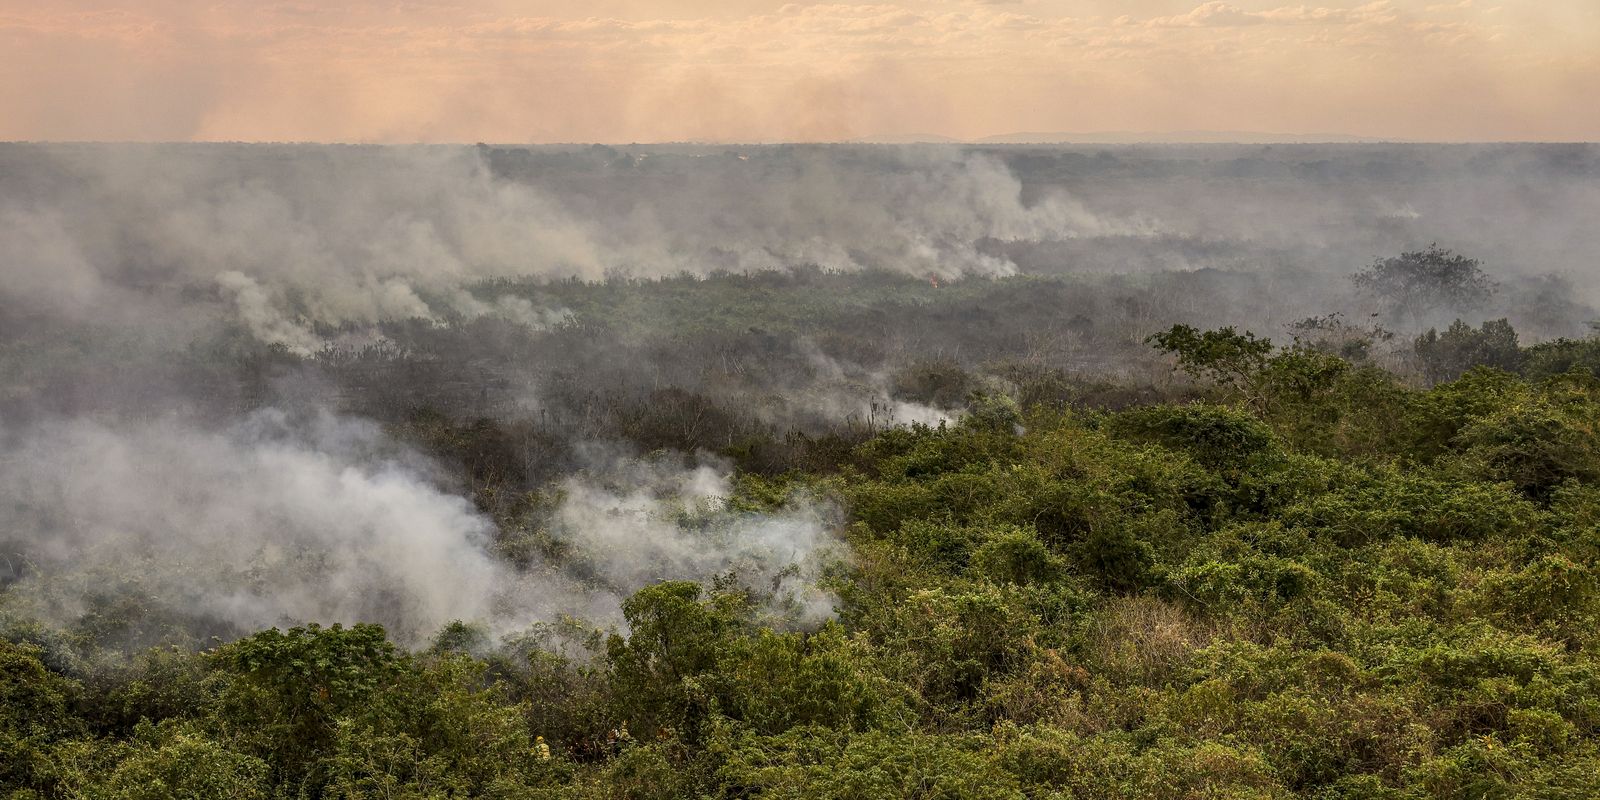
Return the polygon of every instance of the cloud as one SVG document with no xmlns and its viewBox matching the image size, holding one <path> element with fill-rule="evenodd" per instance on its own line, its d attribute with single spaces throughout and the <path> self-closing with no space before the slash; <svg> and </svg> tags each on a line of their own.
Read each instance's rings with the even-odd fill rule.
<svg viewBox="0 0 1600 800">
<path fill-rule="evenodd" d="M 1215 108 L 1203 127 L 1291 130 L 1300 116 L 1273 99 L 1296 88 L 1339 100 L 1326 127 L 1366 134 L 1453 138 L 1591 138 L 1596 135 L 1570 74 L 1600 75 L 1589 55 L 1600 19 L 1576 0 L 1547 4 L 1543 15 L 1499 14 L 1473 6 L 1390 0 L 1356 5 L 1289 5 L 1261 8 L 1242 3 L 1204 2 L 1181 14 L 1065 17 L 1041 3 L 1018 9 L 987 4 L 805 4 L 745 14 L 680 5 L 604 16 L 548 4 L 538 16 L 507 14 L 487 3 L 406 6 L 398 12 L 381 4 L 226 4 L 202 10 L 177 2 L 105 13 L 45 7 L 0 16 L 0 29 L 11 44 L 0 60 L 0 101 L 7 107 L 0 138 L 602 141 L 839 139 L 903 129 L 971 136 L 1062 127 L 1067 120 L 1091 118 L 1090 128 L 1195 128 L 1158 88 L 1181 80 L 1194 108 Z M 1437 109 L 1467 102 L 1448 84 L 1453 66 L 1521 87 L 1537 103 L 1503 106 L 1446 118 Z M 858 101 L 821 116 L 809 110 L 805 87 L 822 85 Z M 1385 76 L 1345 68 L 1351 59 L 1379 59 L 1415 67 Z M 1414 101 L 1401 119 L 1373 112 L 1402 89 Z M 1269 123 L 1240 118 L 1227 101 L 1242 95 Z"/>
<path fill-rule="evenodd" d="M 1233 26 L 1259 24 L 1268 20 L 1265 14 L 1246 12 L 1225 2 L 1208 2 L 1185 14 L 1148 19 L 1144 24 L 1151 27 L 1184 27 Z"/>
</svg>

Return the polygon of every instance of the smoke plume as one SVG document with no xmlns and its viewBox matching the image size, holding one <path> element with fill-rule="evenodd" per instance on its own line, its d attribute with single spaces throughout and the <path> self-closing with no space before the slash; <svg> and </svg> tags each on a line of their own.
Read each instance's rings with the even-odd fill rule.
<svg viewBox="0 0 1600 800">
<path fill-rule="evenodd" d="M 726 477 L 709 466 L 612 463 L 590 477 L 576 476 L 562 483 L 563 498 L 545 523 L 564 554 L 519 571 L 492 552 L 497 526 L 465 499 L 440 487 L 441 475 L 427 460 L 389 441 L 373 423 L 325 414 L 295 415 L 265 410 L 225 430 L 199 430 L 170 419 L 130 424 L 68 419 L 7 434 L 0 470 L 0 501 L 10 511 L 5 538 L 11 612 L 76 627 L 120 615 L 127 630 L 100 631 L 107 641 L 134 644 L 159 639 L 162 625 L 223 635 L 304 622 L 382 622 L 400 642 L 416 646 L 450 620 L 473 621 L 501 634 L 570 615 L 600 626 L 618 624 L 621 599 L 651 582 L 668 579 L 708 581 L 725 575 L 752 586 L 777 618 L 808 625 L 831 614 L 831 598 L 816 584 L 835 552 L 829 511 L 807 503 L 773 514 L 734 513 L 725 509 Z"/>
</svg>

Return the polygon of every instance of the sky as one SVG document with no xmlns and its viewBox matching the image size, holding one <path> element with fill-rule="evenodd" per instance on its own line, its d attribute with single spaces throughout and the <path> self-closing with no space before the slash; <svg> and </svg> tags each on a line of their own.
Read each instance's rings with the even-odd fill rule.
<svg viewBox="0 0 1600 800">
<path fill-rule="evenodd" d="M 1195 0 L 933 0 L 929 2 L 794 3 L 757 0 L 204 0 L 0 0 L 0 140 L 191 141 L 498 142 L 822 141 L 931 135 L 968 139 L 1019 132 L 1242 131 L 1444 141 L 1600 139 L 1600 0 L 1340 0 L 1199 2 Z"/>
</svg>

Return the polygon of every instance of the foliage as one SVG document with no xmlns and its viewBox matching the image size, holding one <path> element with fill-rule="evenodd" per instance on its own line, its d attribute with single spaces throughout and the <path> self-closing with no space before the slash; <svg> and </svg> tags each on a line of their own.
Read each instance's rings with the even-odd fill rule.
<svg viewBox="0 0 1600 800">
<path fill-rule="evenodd" d="M 39 784 L 48 773 L 47 756 L 49 745 L 59 739 L 73 736 L 83 725 L 69 712 L 69 702 L 77 688 L 73 682 L 48 670 L 39 660 L 37 648 L 0 641 L 0 787 L 16 788 Z"/>
<path fill-rule="evenodd" d="M 1203 332 L 1191 326 L 1181 324 L 1147 337 L 1146 342 L 1176 358 L 1179 367 L 1194 375 L 1211 381 L 1242 396 L 1247 402 L 1259 408 L 1264 405 L 1266 399 L 1262 396 L 1261 375 L 1274 349 L 1271 341 L 1247 331 L 1241 333 L 1230 327 Z"/>
<path fill-rule="evenodd" d="M 1481 306 L 1493 293 L 1495 284 L 1482 269 L 1479 260 L 1431 244 L 1423 250 L 1405 252 L 1395 257 L 1377 259 L 1366 269 L 1351 276 L 1358 289 L 1377 299 L 1390 317 L 1415 319 L 1439 309 L 1468 310 Z"/>
<path fill-rule="evenodd" d="M 806 628 L 772 628 L 737 578 L 652 584 L 632 593 L 609 629 L 557 620 L 512 633 L 452 622 L 421 652 L 401 651 L 374 625 L 274 628 L 213 645 L 195 637 L 128 651 L 118 637 L 139 607 L 108 604 L 79 627 L 14 623 L 0 588 L 0 790 L 13 797 L 990 798 L 1588 798 L 1600 794 L 1600 383 L 1584 370 L 1542 372 L 1560 361 L 1555 346 L 1494 368 L 1476 347 L 1507 355 L 1514 331 L 1457 325 L 1429 341 L 1446 369 L 1427 387 L 1302 342 L 1281 348 L 1249 333 L 1174 328 L 1154 339 L 1201 383 L 1114 410 L 977 395 L 961 423 L 894 427 L 832 442 L 823 466 L 738 475 L 730 505 L 751 512 L 780 506 L 797 491 L 826 496 L 845 507 L 848 560 L 828 576 L 835 618 Z M 529 477 L 503 429 L 417 414 L 409 432 L 457 455 L 482 504 L 536 529 L 550 486 L 522 492 Z M 963 378 L 936 364 L 904 387 L 936 394 L 966 386 Z"/>
<path fill-rule="evenodd" d="M 1518 344 L 1517 333 L 1506 319 L 1485 321 L 1477 330 L 1458 319 L 1442 334 L 1431 328 L 1414 342 L 1414 351 L 1421 364 L 1424 377 L 1431 383 L 1453 380 L 1473 367 L 1484 366 L 1511 372 L 1520 370 L 1525 357 Z"/>
<path fill-rule="evenodd" d="M 1529 377 L 1535 379 L 1549 378 L 1576 370 L 1584 371 L 1592 375 L 1600 375 L 1600 335 L 1584 339 L 1572 339 L 1562 338 L 1535 344 L 1524 351 L 1521 370 Z"/>
<path fill-rule="evenodd" d="M 1268 449 L 1274 444 L 1272 430 L 1255 416 L 1224 406 L 1191 405 L 1178 407 L 1148 406 L 1122 412 L 1111 419 L 1109 429 L 1121 437 L 1136 440 L 1149 440 L 1169 448 L 1186 452 L 1199 463 L 1213 469 L 1244 460 Z"/>
</svg>

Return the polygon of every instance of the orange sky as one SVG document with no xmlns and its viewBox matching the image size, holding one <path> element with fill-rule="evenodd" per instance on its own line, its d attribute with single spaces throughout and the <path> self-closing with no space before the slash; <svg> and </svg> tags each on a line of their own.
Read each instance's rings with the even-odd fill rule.
<svg viewBox="0 0 1600 800">
<path fill-rule="evenodd" d="M 426 141 L 809 141 L 917 133 L 967 138 L 1022 131 L 1225 130 L 1345 134 L 1431 140 L 1600 140 L 1600 0 L 1305 0 L 1206 2 L 1191 0 L 952 0 L 945 2 L 787 3 L 758 0 L 382 0 L 146 0 L 135 4 L 90 0 L 0 0 L 0 139 Z"/>
</svg>

